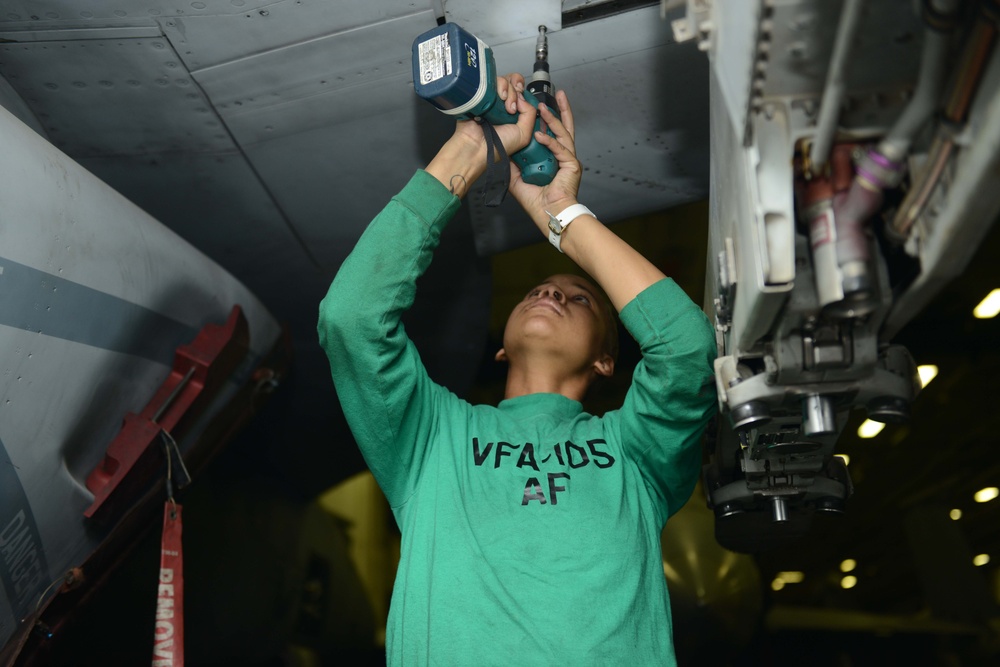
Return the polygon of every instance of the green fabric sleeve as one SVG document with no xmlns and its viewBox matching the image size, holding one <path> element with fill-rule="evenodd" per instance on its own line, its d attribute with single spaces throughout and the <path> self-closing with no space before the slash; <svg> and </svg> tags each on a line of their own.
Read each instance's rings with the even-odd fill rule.
<svg viewBox="0 0 1000 667">
<path fill-rule="evenodd" d="M 620 314 L 623 323 L 641 347 L 642 359 L 634 371 L 632 383 L 619 414 L 622 442 L 639 467 L 652 493 L 666 504 L 667 514 L 664 519 L 676 512 L 689 498 L 697 480 L 701 461 L 700 439 L 705 425 L 715 412 L 716 396 L 713 375 L 713 362 L 716 352 L 713 330 L 706 316 L 671 279 L 667 278 L 649 287 L 623 308 Z"/>
<path fill-rule="evenodd" d="M 415 300 L 417 278 L 427 269 L 444 227 L 458 209 L 461 201 L 430 175 L 421 169 L 373 220 L 339 270 L 319 310 L 318 338 L 328 357 L 336 390 L 351 430 L 369 466 L 392 506 L 401 505 L 413 493 L 442 402 L 456 398 L 430 380 L 415 347 L 406 334 L 400 318 Z"/>
</svg>

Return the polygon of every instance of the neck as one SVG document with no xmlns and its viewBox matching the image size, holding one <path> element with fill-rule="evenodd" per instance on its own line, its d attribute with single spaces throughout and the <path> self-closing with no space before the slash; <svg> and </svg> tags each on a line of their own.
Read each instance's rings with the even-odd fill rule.
<svg viewBox="0 0 1000 667">
<path fill-rule="evenodd" d="M 560 394 L 570 399 L 582 402 L 587 390 L 592 382 L 592 373 L 589 369 L 584 373 L 566 374 L 551 372 L 546 369 L 528 368 L 511 364 L 508 373 L 504 398 L 509 399 L 536 393 L 549 393 Z"/>
</svg>

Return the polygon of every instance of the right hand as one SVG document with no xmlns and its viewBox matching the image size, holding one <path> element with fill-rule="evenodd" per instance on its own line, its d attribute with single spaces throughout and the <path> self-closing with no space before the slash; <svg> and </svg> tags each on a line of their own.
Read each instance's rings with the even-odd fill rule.
<svg viewBox="0 0 1000 667">
<path fill-rule="evenodd" d="M 485 170 L 487 156 L 486 143 L 483 128 L 473 121 L 457 121 L 455 132 L 425 169 L 459 197 L 463 196 Z M 497 78 L 497 91 L 508 112 L 518 114 L 517 123 L 494 126 L 508 156 L 527 146 L 530 142 L 537 112 L 523 97 L 524 77 L 516 73 Z"/>
<path fill-rule="evenodd" d="M 535 118 L 535 110 L 523 97 L 525 81 L 521 74 L 513 73 L 497 78 L 497 93 L 509 113 L 518 115 L 517 122 L 494 126 L 509 156 L 530 144 Z M 456 123 L 455 137 L 480 145 L 484 164 L 485 162 L 485 141 L 482 128 L 474 121 L 462 120 Z"/>
</svg>

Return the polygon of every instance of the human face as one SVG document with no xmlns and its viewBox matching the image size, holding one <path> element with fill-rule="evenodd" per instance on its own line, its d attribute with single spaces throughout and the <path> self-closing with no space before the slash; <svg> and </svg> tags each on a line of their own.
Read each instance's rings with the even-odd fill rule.
<svg viewBox="0 0 1000 667">
<path fill-rule="evenodd" d="M 607 324 L 604 303 L 595 287 L 583 277 L 565 274 L 552 276 L 531 290 L 509 315 L 504 335 L 504 348 L 497 357 L 510 360 L 511 353 L 516 355 L 525 352 L 548 352 L 556 356 L 566 358 L 573 366 L 587 366 L 607 355 L 603 350 Z"/>
</svg>

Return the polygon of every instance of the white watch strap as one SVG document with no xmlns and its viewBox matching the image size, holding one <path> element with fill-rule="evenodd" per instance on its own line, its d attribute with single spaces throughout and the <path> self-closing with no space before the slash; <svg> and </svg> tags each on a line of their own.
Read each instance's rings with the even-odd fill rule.
<svg viewBox="0 0 1000 667">
<path fill-rule="evenodd" d="M 576 204 L 568 207 L 561 212 L 556 217 L 547 211 L 546 212 L 549 216 L 549 241 L 555 248 L 561 252 L 561 242 L 562 234 L 568 225 L 581 215 L 590 215 L 596 218 L 592 211 L 584 205 L 580 204 Z"/>
</svg>

